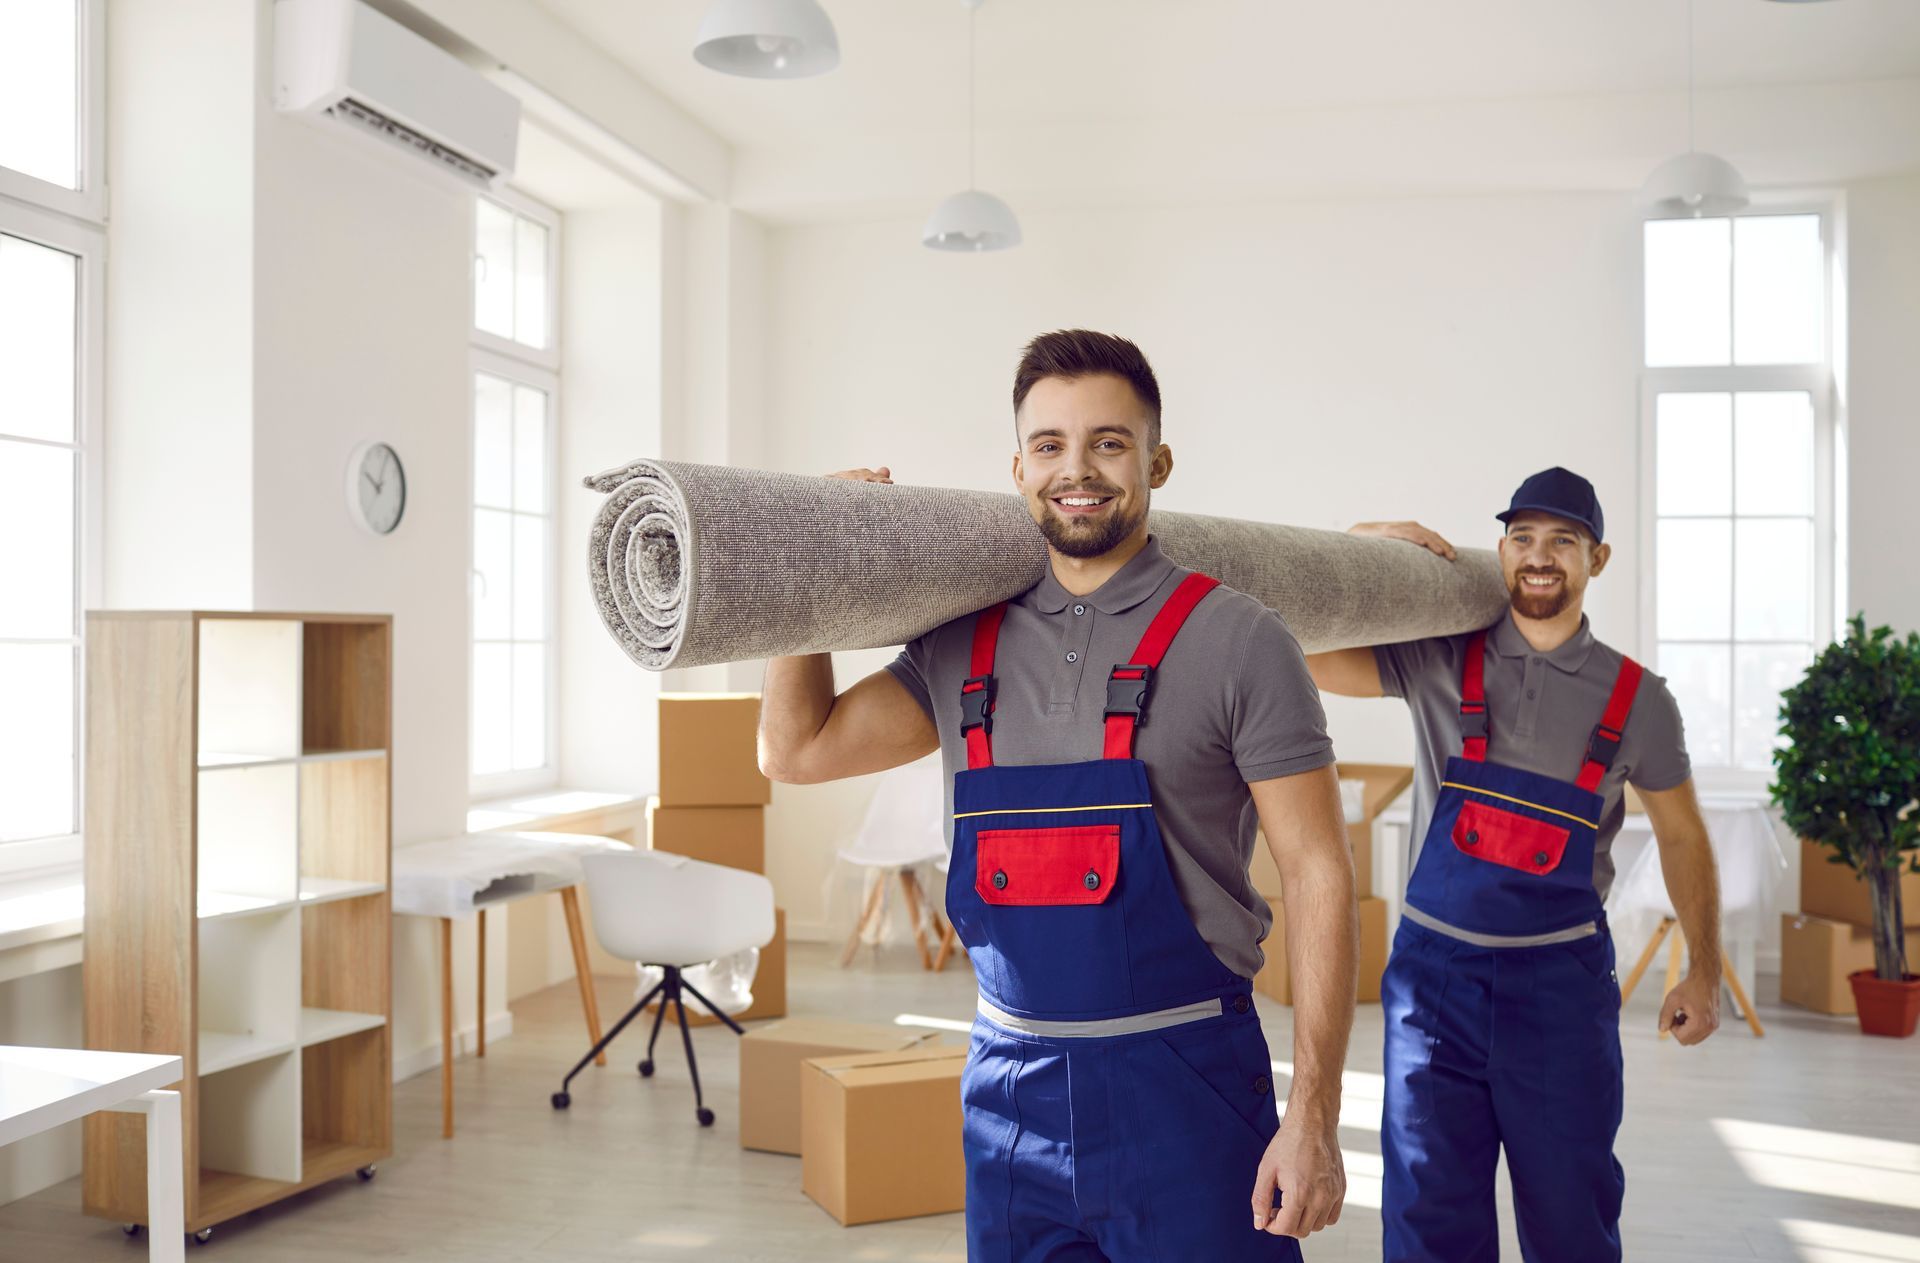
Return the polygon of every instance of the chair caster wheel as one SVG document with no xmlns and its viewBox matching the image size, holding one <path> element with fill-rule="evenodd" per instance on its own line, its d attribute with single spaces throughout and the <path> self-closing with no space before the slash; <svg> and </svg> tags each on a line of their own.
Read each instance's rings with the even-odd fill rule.
<svg viewBox="0 0 1920 1263">
<path fill-rule="evenodd" d="M 655 1064 L 650 1058 L 641 1061 L 638 1065 L 638 1072 L 643 1077 L 652 1077 L 655 1072 Z"/>
<path fill-rule="evenodd" d="M 138 1236 L 141 1229 L 141 1225 L 137 1223 L 127 1223 L 122 1226 L 123 1234 L 130 1238 Z"/>
<path fill-rule="evenodd" d="M 357 1169 L 356 1173 L 360 1180 L 364 1182 L 371 1182 L 375 1177 L 377 1173 L 377 1166 L 374 1164 L 369 1164 Z"/>
<path fill-rule="evenodd" d="M 191 1234 L 194 1241 L 199 1244 L 207 1244 L 212 1239 L 214 1230 L 209 1227 L 197 1231 Z"/>
<path fill-rule="evenodd" d="M 565 1110 L 570 1106 L 571 1100 L 569 1093 L 563 1091 L 552 1094 L 551 1099 L 552 1107 L 557 1110 Z"/>
<path fill-rule="evenodd" d="M 711 1109 L 700 1107 L 695 1113 L 701 1126 L 706 1127 L 713 1126 L 716 1116 Z"/>
</svg>

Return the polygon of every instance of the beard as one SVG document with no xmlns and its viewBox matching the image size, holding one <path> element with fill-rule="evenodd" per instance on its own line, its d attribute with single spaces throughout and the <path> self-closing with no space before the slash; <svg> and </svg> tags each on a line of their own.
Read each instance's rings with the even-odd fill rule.
<svg viewBox="0 0 1920 1263">
<path fill-rule="evenodd" d="M 1146 517 L 1147 508 L 1144 504 L 1130 517 L 1117 510 L 1095 519 L 1062 516 L 1048 501 L 1044 501 L 1038 523 L 1043 536 L 1051 547 L 1064 555 L 1076 558 L 1087 558 L 1099 556 L 1111 550 L 1131 535 Z M 1103 492 L 1089 492 L 1085 494 L 1108 494 Z"/>
<path fill-rule="evenodd" d="M 1545 572 L 1534 571 L 1517 573 L 1509 586 L 1510 604 L 1513 611 L 1522 617 L 1539 621 L 1552 619 L 1566 610 L 1574 599 L 1574 594 L 1564 574 L 1558 572 Z M 1529 575 L 1544 577 L 1551 573 L 1560 579 L 1559 587 L 1548 593 L 1536 593 L 1526 588 L 1523 579 Z"/>
</svg>

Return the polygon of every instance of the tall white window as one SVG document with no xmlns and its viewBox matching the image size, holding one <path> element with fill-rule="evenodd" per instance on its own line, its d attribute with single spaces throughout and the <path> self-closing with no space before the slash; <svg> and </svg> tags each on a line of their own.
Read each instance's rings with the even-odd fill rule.
<svg viewBox="0 0 1920 1263">
<path fill-rule="evenodd" d="M 100 40 L 97 6 L 77 0 L 11 0 L 0 8 L 0 576 L 0 843 L 12 845 L 0 869 L 77 859 L 81 819 L 83 609 L 98 602 L 97 531 L 104 239 L 99 213 Z"/>
<path fill-rule="evenodd" d="M 470 778 L 476 796 L 506 793 L 552 784 L 558 776 L 554 758 L 555 452 L 558 353 L 555 320 L 560 222 L 557 213 L 521 197 L 477 198 L 475 224 L 472 398 L 473 404 L 473 533 Z"/>
<path fill-rule="evenodd" d="M 1834 631 L 1839 606 L 1834 527 L 1834 394 L 1829 309 L 1831 254 L 1825 214 L 1808 212 L 1648 222 L 1645 226 L 1644 454 L 1652 493 L 1643 507 L 1653 557 L 1643 587 L 1647 639 L 1681 706 L 1691 755 L 1700 768 L 1764 773 L 1775 745 L 1780 697 Z"/>
</svg>

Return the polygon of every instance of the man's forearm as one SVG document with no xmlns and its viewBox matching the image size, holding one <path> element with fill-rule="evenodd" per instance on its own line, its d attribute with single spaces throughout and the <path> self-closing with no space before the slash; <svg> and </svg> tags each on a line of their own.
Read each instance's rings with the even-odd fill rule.
<svg viewBox="0 0 1920 1263">
<path fill-rule="evenodd" d="M 1719 890 L 1714 855 L 1705 832 L 1689 832 L 1674 840 L 1659 840 L 1662 869 L 1666 886 L 1686 939 L 1691 969 L 1717 979 L 1721 970 Z"/>
<path fill-rule="evenodd" d="M 1305 1110 L 1308 1122 L 1338 1123 L 1341 1083 L 1355 1004 L 1357 974 L 1357 920 L 1351 860 L 1342 837 L 1336 847 L 1303 848 L 1282 878 L 1285 892 L 1286 944 L 1295 1002 L 1293 1087 L 1288 1099 L 1288 1113 Z"/>
<path fill-rule="evenodd" d="M 762 769 L 770 774 L 792 763 L 797 753 L 821 730 L 832 708 L 836 693 L 831 655 L 821 654 L 775 657 L 768 660 L 763 681 L 758 738 L 758 757 Z"/>
</svg>

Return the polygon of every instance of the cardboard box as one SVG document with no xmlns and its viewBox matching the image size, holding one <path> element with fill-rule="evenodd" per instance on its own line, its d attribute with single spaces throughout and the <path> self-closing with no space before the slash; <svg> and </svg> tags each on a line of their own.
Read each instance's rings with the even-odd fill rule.
<svg viewBox="0 0 1920 1263">
<path fill-rule="evenodd" d="M 808 1059 L 868 1052 L 896 1052 L 930 1045 L 937 1033 L 894 1026 L 856 1023 L 820 1018 L 792 1018 L 750 1030 L 740 1041 L 740 1139 L 743 1148 L 795 1155 L 801 1153 L 800 1075 L 802 1063 Z"/>
<path fill-rule="evenodd" d="M 1783 914 L 1781 937 L 1781 1001 L 1827 1014 L 1855 1014 L 1856 1006 L 1848 976 L 1854 972 L 1874 968 L 1874 955 L 1870 929 L 1848 923 L 1814 916 Z M 1910 971 L 1920 959 L 1920 929 L 1907 930 L 1906 948 Z"/>
<path fill-rule="evenodd" d="M 1358 902 L 1359 936 L 1359 963 L 1356 999 L 1368 1003 L 1380 1001 L 1380 984 L 1388 954 L 1387 908 L 1384 900 L 1368 896 Z M 1284 910 L 1282 901 L 1269 898 L 1268 903 L 1273 915 L 1273 928 L 1262 945 L 1266 962 L 1253 981 L 1256 990 L 1282 1004 L 1291 1005 L 1293 1001 L 1292 985 L 1286 950 Z"/>
<path fill-rule="evenodd" d="M 746 1010 L 732 1015 L 736 1021 L 742 1022 L 783 1017 L 787 1010 L 786 917 L 785 910 L 777 908 L 775 934 L 771 942 L 761 949 L 752 988 L 753 1002 Z M 708 1014 L 696 1001 L 686 1005 L 689 1026 L 721 1025 L 719 1021 Z M 647 1011 L 652 1014 L 658 1007 L 650 1004 Z"/>
<path fill-rule="evenodd" d="M 1360 781 L 1363 786 L 1361 819 L 1347 823 L 1347 832 L 1354 863 L 1356 897 L 1363 899 L 1372 896 L 1373 852 L 1373 823 L 1377 816 L 1396 800 L 1411 783 L 1413 770 L 1410 766 L 1342 763 L 1336 766 L 1338 777 L 1344 781 Z M 1254 889 L 1264 897 L 1275 899 L 1282 897 L 1279 873 L 1273 861 L 1263 832 L 1257 830 L 1254 853 L 1250 865 L 1250 874 Z"/>
<path fill-rule="evenodd" d="M 964 1048 L 937 1047 L 894 1053 L 863 1054 L 807 1060 L 802 1071 L 802 1190 L 844 1225 L 961 1211 L 965 1200 L 960 1089 L 959 1080 L 968 1055 Z"/>
<path fill-rule="evenodd" d="M 667 806 L 738 806 L 765 805 L 771 800 L 771 783 L 758 769 L 757 733 L 760 699 L 759 693 L 708 694 L 665 693 L 658 698 L 659 731 L 660 801 Z"/>
<path fill-rule="evenodd" d="M 1800 910 L 1804 914 L 1870 928 L 1872 923 L 1872 889 L 1866 880 L 1859 878 L 1850 866 L 1827 862 L 1835 851 L 1802 838 L 1801 843 Z M 1920 874 L 1903 870 L 1900 884 L 1903 916 L 1907 927 L 1920 927 Z"/>
<path fill-rule="evenodd" d="M 655 795 L 646 801 L 648 848 L 758 873 L 765 872 L 765 806 L 667 806 Z"/>
</svg>

